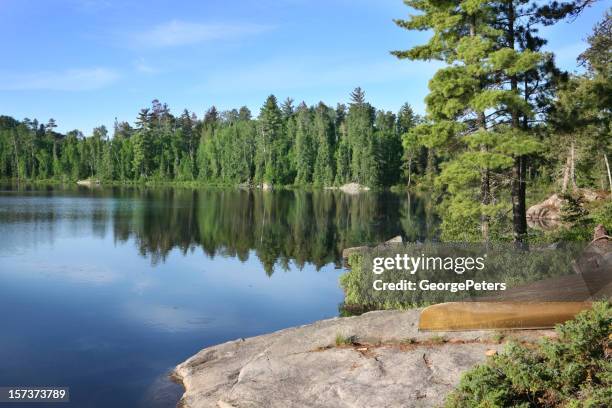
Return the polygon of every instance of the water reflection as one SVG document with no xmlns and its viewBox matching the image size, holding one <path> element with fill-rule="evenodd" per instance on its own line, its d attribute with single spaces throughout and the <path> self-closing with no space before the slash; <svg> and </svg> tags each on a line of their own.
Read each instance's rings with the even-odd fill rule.
<svg viewBox="0 0 612 408">
<path fill-rule="evenodd" d="M 19 228 L 18 235 L 23 236 L 22 225 L 27 225 L 35 240 L 54 240 L 54 229 L 63 228 L 76 235 L 85 225 L 83 221 L 89 219 L 92 235 L 102 237 L 112 230 L 114 242 L 123 243 L 134 239 L 141 255 L 150 259 L 153 264 L 162 263 L 173 249 L 178 248 L 183 254 L 201 248 L 210 258 L 219 255 L 235 257 L 245 262 L 253 251 L 269 276 L 278 268 L 288 270 L 291 261 L 300 269 L 308 262 L 319 268 L 330 263 L 340 264 L 341 250 L 346 247 L 377 243 L 399 234 L 411 241 L 430 239 L 435 232 L 436 219 L 428 201 L 409 196 L 389 193 L 370 193 L 353 196 L 331 191 L 284 191 L 268 192 L 232 189 L 117 188 L 77 189 L 56 188 L 44 191 L 32 191 L 27 188 L 19 190 L 7 187 L 0 197 L 0 222 L 9 226 L 7 234 L 18 233 L 9 227 Z M 7 200 L 13 194 L 19 195 Z"/>
</svg>

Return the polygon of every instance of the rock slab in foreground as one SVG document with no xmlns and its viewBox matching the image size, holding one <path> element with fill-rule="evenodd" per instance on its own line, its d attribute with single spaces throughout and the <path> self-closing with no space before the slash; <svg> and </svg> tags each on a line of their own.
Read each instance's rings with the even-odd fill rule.
<svg viewBox="0 0 612 408">
<path fill-rule="evenodd" d="M 404 311 L 384 311 L 372 312 L 356 317 L 330 319 L 261 336 L 233 341 L 205 349 L 176 367 L 175 376 L 183 382 L 186 391 L 181 401 L 182 406 L 187 408 L 316 407 L 326 408 L 395 407 L 431 407 L 440 405 L 459 380 L 462 372 L 481 362 L 503 346 L 489 340 L 494 333 L 481 331 L 438 333 L 418 333 L 419 309 Z M 336 347 L 335 340 L 337 335 L 354 336 L 360 345 Z M 543 331 L 513 332 L 512 336 L 532 339 L 551 332 Z M 440 336 L 445 336 L 448 342 L 439 342 Z"/>
</svg>

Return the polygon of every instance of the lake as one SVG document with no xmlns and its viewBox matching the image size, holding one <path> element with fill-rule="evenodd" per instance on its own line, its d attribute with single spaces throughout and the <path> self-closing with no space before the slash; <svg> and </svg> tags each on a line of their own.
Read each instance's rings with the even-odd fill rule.
<svg viewBox="0 0 612 408">
<path fill-rule="evenodd" d="M 410 240 L 430 239 L 436 222 L 426 201 L 390 193 L 369 193 L 353 196 L 334 191 L 259 191 L 206 189 L 138 188 L 17 187 L 0 185 L 0 386 L 70 386 L 71 403 L 56 406 L 93 407 L 174 407 L 182 389 L 168 380 L 169 370 L 204 347 L 238 338 L 257 335 L 338 315 L 343 294 L 337 282 L 342 270 L 341 252 L 344 247 L 377 243 L 400 234 Z"/>
</svg>

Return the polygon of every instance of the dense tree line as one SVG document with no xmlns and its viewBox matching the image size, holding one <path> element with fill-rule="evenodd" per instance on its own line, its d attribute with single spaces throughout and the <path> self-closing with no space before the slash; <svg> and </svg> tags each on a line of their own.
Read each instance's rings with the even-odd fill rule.
<svg viewBox="0 0 612 408">
<path fill-rule="evenodd" d="M 364 92 L 358 87 L 351 95 L 351 104 L 331 108 L 322 103 L 309 107 L 304 102 L 295 107 L 292 98 L 279 103 L 273 94 L 267 98 L 256 119 L 246 107 L 220 112 L 213 106 L 200 118 L 185 109 L 179 117 L 172 114 L 167 105 L 154 100 L 151 107 L 140 110 L 133 126 L 126 122 L 116 122 L 112 137 L 104 126 L 95 128 L 90 136 L 85 137 L 81 131 L 73 130 L 64 135 L 55 131 L 56 123 L 51 118 L 46 125 L 30 119 L 19 121 L 3 115 L 0 119 L 0 177 L 24 180 L 48 179 L 73 180 L 91 177 L 106 181 L 199 181 L 209 184 L 240 184 L 307 185 L 328 186 L 353 182 L 374 186 L 389 186 L 400 182 L 402 162 L 401 135 L 418 120 L 410 106 L 405 105 L 398 114 L 376 109 L 366 102 Z"/>
</svg>

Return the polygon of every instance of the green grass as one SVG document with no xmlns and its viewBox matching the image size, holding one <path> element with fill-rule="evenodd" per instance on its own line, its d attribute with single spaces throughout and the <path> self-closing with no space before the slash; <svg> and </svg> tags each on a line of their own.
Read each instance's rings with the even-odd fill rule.
<svg viewBox="0 0 612 408">
<path fill-rule="evenodd" d="M 437 334 L 432 336 L 427 340 L 430 342 L 434 344 L 442 344 L 447 342 L 447 340 L 444 336 L 438 335 Z"/>
<path fill-rule="evenodd" d="M 346 336 L 339 333 L 336 335 L 335 342 L 336 346 L 344 346 L 351 345 L 355 344 L 356 340 L 356 336 L 350 335 L 352 336 Z"/>
<path fill-rule="evenodd" d="M 500 343 L 505 339 L 506 335 L 505 333 L 500 331 L 496 331 L 491 337 L 491 339 L 495 342 L 499 344 Z"/>
</svg>

